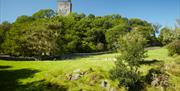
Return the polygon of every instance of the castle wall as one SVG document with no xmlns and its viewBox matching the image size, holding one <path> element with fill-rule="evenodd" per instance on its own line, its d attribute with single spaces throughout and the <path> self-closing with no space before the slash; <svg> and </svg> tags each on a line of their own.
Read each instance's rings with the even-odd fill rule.
<svg viewBox="0 0 180 91">
<path fill-rule="evenodd" d="M 68 15 L 72 10 L 72 6 L 71 2 L 58 2 L 58 4 L 57 9 L 58 7 L 57 11 L 59 15 Z"/>
</svg>

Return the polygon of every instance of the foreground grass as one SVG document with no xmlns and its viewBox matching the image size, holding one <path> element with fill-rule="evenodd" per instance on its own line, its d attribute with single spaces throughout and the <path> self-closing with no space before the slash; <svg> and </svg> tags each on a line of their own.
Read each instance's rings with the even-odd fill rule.
<svg viewBox="0 0 180 91">
<path fill-rule="evenodd" d="M 102 75 L 103 80 L 104 79 L 108 79 L 109 71 L 113 68 L 114 64 L 114 58 L 120 54 L 114 53 L 111 54 L 107 54 L 92 56 L 82 58 L 78 58 L 69 60 L 49 61 L 9 61 L 1 60 L 0 63 L 0 77 L 1 75 L 0 82 L 0 91 L 12 91 L 19 87 L 21 87 L 30 83 L 31 83 L 43 80 L 41 79 L 51 80 L 52 75 L 65 75 L 74 71 L 78 69 L 83 70 L 85 71 L 90 69 L 90 68 L 94 69 L 95 73 L 90 74 L 83 78 L 78 82 L 72 82 L 78 84 L 79 84 L 85 81 L 89 82 L 86 80 L 93 75 L 103 74 L 107 74 L 107 77 L 106 75 Z M 180 90 L 180 70 L 179 68 L 180 64 L 179 60 L 180 58 L 179 56 L 175 57 L 171 57 L 167 56 L 168 52 L 165 48 L 157 48 L 152 50 L 148 50 L 147 62 L 141 65 L 140 71 L 145 75 L 148 71 L 149 69 L 154 68 L 160 66 L 160 64 L 170 64 L 176 70 L 169 70 L 169 74 L 170 74 L 172 78 L 171 80 L 176 86 L 177 91 Z M 81 84 L 82 86 L 79 87 L 89 88 L 93 88 L 85 85 Z M 57 76 L 53 77 L 53 82 L 57 83 L 59 83 L 54 81 L 57 80 Z M 65 82 L 70 85 L 72 85 L 72 83 L 70 83 L 65 80 L 60 81 L 65 83 Z M 148 88 L 149 90 L 150 91 L 154 90 L 155 91 L 157 89 L 152 88 Z M 149 61 L 148 60 L 158 60 L 154 62 Z M 117 84 L 115 83 L 111 82 L 113 83 L 111 84 Z M 95 88 L 96 90 L 100 88 Z M 96 82 L 99 84 L 101 83 Z M 99 86 L 94 86 L 97 87 Z"/>
</svg>

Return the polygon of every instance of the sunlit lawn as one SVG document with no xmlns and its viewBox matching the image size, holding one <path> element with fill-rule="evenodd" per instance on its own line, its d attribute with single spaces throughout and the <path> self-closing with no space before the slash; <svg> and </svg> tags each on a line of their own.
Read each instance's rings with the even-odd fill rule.
<svg viewBox="0 0 180 91">
<path fill-rule="evenodd" d="M 53 71 L 54 72 L 59 70 L 63 70 L 63 72 L 70 72 L 77 69 L 83 69 L 96 68 L 100 68 L 106 71 L 108 71 L 113 68 L 114 64 L 114 58 L 120 54 L 116 53 L 110 53 L 112 54 L 107 54 L 92 56 L 85 57 L 83 58 L 79 58 L 68 60 L 48 61 L 9 61 L 1 60 L 0 63 L 0 88 L 1 90 L 4 86 L 8 86 L 4 89 L 7 90 L 9 86 L 9 91 L 17 86 L 19 86 L 28 83 L 40 80 L 49 72 Z M 169 58 L 167 49 L 163 48 L 157 48 L 159 49 L 149 50 L 147 54 L 148 54 L 147 60 L 154 60 L 154 59 L 158 60 L 158 62 L 141 65 L 141 67 L 140 71 L 144 73 L 145 74 L 147 73 L 148 69 L 158 66 L 163 63 L 167 64 L 170 63 L 175 62 L 172 60 L 176 59 L 174 57 L 170 57 Z M 175 78 L 171 79 L 178 85 L 179 85 L 180 79 L 180 77 L 172 75 Z M 176 88 L 179 89 L 179 87 Z M 179 70 L 180 70 L 180 69 L 176 69 Z"/>
</svg>

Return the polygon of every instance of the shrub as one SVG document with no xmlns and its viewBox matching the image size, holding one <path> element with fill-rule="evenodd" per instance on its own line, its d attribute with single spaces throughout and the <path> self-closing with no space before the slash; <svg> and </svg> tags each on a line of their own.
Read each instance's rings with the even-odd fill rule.
<svg viewBox="0 0 180 91">
<path fill-rule="evenodd" d="M 172 86 L 171 85 L 171 84 L 169 80 L 170 77 L 169 76 L 164 69 L 164 65 L 163 67 L 154 69 L 155 68 L 150 69 L 148 73 L 145 78 L 145 81 L 152 86 L 157 87 L 159 86 L 163 88 L 164 90 L 165 91 Z"/>
<path fill-rule="evenodd" d="M 129 66 L 128 66 L 121 61 L 123 61 L 121 58 L 117 60 L 122 62 L 117 62 L 116 64 L 116 68 L 111 71 L 111 78 L 113 79 L 117 79 L 121 85 L 125 86 L 128 91 L 140 91 L 144 89 L 145 87 L 144 83 L 141 80 L 140 74 L 129 69 Z"/>
<path fill-rule="evenodd" d="M 169 55 L 172 56 L 175 54 L 178 54 L 179 56 L 180 52 L 180 40 L 176 40 L 174 41 L 167 46 L 167 47 L 169 51 Z"/>
</svg>

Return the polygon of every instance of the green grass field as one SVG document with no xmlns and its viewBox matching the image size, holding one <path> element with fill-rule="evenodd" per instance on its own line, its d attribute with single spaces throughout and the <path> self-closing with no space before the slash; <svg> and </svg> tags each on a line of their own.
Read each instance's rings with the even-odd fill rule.
<svg viewBox="0 0 180 91">
<path fill-rule="evenodd" d="M 55 83 L 59 83 L 57 77 L 59 75 L 67 74 L 73 72 L 73 71 L 78 69 L 83 70 L 88 70 L 91 68 L 98 72 L 92 74 L 104 74 L 109 75 L 108 72 L 113 68 L 114 64 L 114 58 L 120 54 L 114 53 L 110 53 L 112 54 L 107 54 L 92 56 L 85 57 L 81 58 L 77 58 L 69 60 L 48 61 L 10 61 L 0 60 L 0 91 L 10 91 L 17 90 L 15 91 L 21 90 L 17 89 L 32 83 L 40 81 L 44 79 L 50 80 L 50 81 Z M 165 64 L 170 65 L 171 69 L 168 71 L 171 76 L 171 82 L 174 84 L 177 91 L 180 91 L 180 56 L 176 56 L 170 57 L 169 58 L 167 49 L 163 48 L 155 48 L 157 49 L 149 50 L 147 51 L 148 56 L 145 60 L 154 60 L 154 59 L 158 60 L 158 62 L 154 62 L 148 61 L 148 62 L 141 65 L 140 71 L 144 74 L 146 74 L 150 68 L 154 68 L 160 66 L 160 64 Z M 71 87 L 72 83 L 76 83 L 76 90 L 81 87 L 84 88 L 91 88 L 91 87 L 81 84 L 81 86 L 77 85 L 83 82 L 80 80 L 85 80 L 86 82 L 88 78 L 84 77 L 76 82 L 69 82 L 60 80 L 62 83 L 65 82 Z M 148 88 L 149 91 L 153 91 L 152 90 L 156 91 L 158 89 L 154 88 Z M 56 79 L 52 78 L 52 75 L 50 78 L 49 74 L 55 75 Z M 108 77 L 104 76 L 104 78 L 108 79 Z M 25 89 L 21 89 L 22 90 L 20 91 L 25 91 Z M 117 85 L 115 84 L 117 83 L 113 82 L 111 83 Z M 91 73 L 90 75 L 86 76 L 88 77 L 89 76 L 90 78 Z M 99 88 L 95 89 L 98 91 Z M 46 91 L 50 91 L 52 90 L 48 90 Z"/>
</svg>

